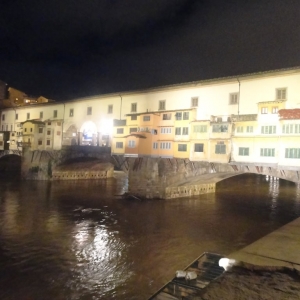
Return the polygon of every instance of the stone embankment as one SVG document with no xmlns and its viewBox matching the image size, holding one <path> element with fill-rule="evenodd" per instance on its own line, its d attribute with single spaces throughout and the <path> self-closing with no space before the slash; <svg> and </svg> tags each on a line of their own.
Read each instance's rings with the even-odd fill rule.
<svg viewBox="0 0 300 300">
<path fill-rule="evenodd" d="M 234 260 L 232 267 L 216 280 L 211 283 L 204 289 L 200 299 L 212 300 L 217 299 L 263 299 L 300 299 L 300 218 L 299 218 L 240 250 L 229 255 L 228 257 Z"/>
<path fill-rule="evenodd" d="M 71 147 L 65 147 L 61 150 L 53 151 L 31 151 L 27 150 L 23 151 L 21 174 L 22 179 L 31 180 L 72 180 L 108 178 L 113 176 L 114 166 L 111 162 L 111 157 L 109 152 L 103 152 L 103 149 L 99 149 L 90 147 L 79 147 L 75 148 Z"/>
</svg>

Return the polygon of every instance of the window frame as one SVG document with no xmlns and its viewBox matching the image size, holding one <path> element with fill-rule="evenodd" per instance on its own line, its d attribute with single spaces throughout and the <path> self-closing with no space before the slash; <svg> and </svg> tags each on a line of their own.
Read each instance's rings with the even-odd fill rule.
<svg viewBox="0 0 300 300">
<path fill-rule="evenodd" d="M 90 107 L 87 107 L 87 115 L 92 115 L 92 106 L 88 106 Z"/>
<path fill-rule="evenodd" d="M 285 87 L 281 88 L 276 88 L 276 100 L 286 100 L 287 98 L 287 88 Z M 283 94 L 285 95 L 282 95 Z"/>
<path fill-rule="evenodd" d="M 161 111 L 166 110 L 166 100 L 159 100 L 158 106 L 158 110 Z"/>
<path fill-rule="evenodd" d="M 113 114 L 113 104 L 109 104 L 108 107 L 107 114 Z"/>
<path fill-rule="evenodd" d="M 229 96 L 229 105 L 238 105 L 239 103 L 239 93 L 237 92 L 233 93 L 230 93 Z"/>
<path fill-rule="evenodd" d="M 131 112 L 137 112 L 137 102 L 133 103 L 131 103 Z"/>
<path fill-rule="evenodd" d="M 123 143 L 124 142 L 116 142 L 116 149 L 123 149 L 124 148 Z"/>
<path fill-rule="evenodd" d="M 201 153 L 205 152 L 204 151 L 204 143 L 195 143 L 194 146 L 194 152 Z M 197 149 L 198 148 L 200 149 Z"/>
<path fill-rule="evenodd" d="M 187 152 L 187 144 L 180 144 L 182 143 L 178 144 L 178 152 Z"/>
<path fill-rule="evenodd" d="M 199 97 L 192 97 L 191 100 L 191 107 L 198 107 L 199 103 L 198 99 L 199 101 Z"/>
</svg>

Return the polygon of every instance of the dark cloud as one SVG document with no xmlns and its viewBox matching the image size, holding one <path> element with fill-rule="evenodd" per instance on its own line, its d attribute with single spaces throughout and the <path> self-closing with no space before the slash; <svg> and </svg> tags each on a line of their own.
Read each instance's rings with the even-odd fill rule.
<svg viewBox="0 0 300 300">
<path fill-rule="evenodd" d="M 118 0 L 112 1 L 70 0 L 26 1 L 11 0 L 6 2 L 0 12 L 0 45 L 0 77 L 11 85 L 33 94 L 41 94 L 51 98 L 62 100 L 94 94 L 135 89 L 201 79 L 294 66 L 299 65 L 300 36 L 300 2 L 295 0 L 285 1 L 281 0 L 263 1 L 230 0 L 226 1 L 210 0 Z"/>
</svg>

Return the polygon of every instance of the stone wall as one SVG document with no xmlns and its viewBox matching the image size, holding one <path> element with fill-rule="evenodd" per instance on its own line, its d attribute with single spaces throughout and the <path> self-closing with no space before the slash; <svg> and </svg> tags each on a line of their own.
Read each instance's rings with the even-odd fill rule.
<svg viewBox="0 0 300 300">
<path fill-rule="evenodd" d="M 71 175 L 81 179 L 84 171 L 84 179 L 90 179 L 95 177 L 100 178 L 109 177 L 111 177 L 113 172 L 113 166 L 111 163 L 109 168 L 94 170 L 93 171 L 84 169 L 84 166 L 80 171 L 80 175 L 77 171 L 76 175 L 72 170 L 59 171 L 61 174 L 55 172 L 60 166 L 72 160 L 93 158 L 97 159 L 97 163 L 110 163 L 111 158 L 110 154 L 102 151 L 101 147 L 71 147 L 65 147 L 61 150 L 44 151 L 32 151 L 24 147 L 23 152 L 21 172 L 21 178 L 28 180 L 52 180 L 54 172 L 57 180 L 61 175 L 61 179 L 68 175 L 67 178 L 72 179 Z M 63 174 L 63 172 L 68 172 Z"/>
<path fill-rule="evenodd" d="M 192 162 L 187 159 L 144 158 L 132 158 L 128 159 L 129 169 L 129 193 L 141 198 L 158 199 L 164 199 L 171 198 L 170 193 L 175 194 L 174 190 L 165 190 L 169 186 L 179 184 L 194 176 L 210 173 L 235 172 L 233 168 L 228 164 L 201 162 Z M 204 187 L 197 187 L 195 194 L 204 193 Z M 206 191 L 211 190 L 215 191 L 215 185 L 205 187 Z M 184 188 L 181 192 L 180 188 L 177 193 L 181 194 L 185 192 Z"/>
</svg>

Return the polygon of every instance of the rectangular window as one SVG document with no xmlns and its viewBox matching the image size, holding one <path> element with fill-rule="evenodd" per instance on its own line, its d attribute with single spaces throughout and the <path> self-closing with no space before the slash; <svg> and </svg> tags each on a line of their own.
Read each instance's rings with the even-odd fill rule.
<svg viewBox="0 0 300 300">
<path fill-rule="evenodd" d="M 191 107 L 198 107 L 198 97 L 192 97 L 191 100 Z"/>
<path fill-rule="evenodd" d="M 130 128 L 129 132 L 131 133 L 136 132 L 137 132 L 137 128 Z"/>
<path fill-rule="evenodd" d="M 300 124 L 295 124 L 295 133 L 300 133 Z"/>
<path fill-rule="evenodd" d="M 260 151 L 260 156 L 265 157 L 275 157 L 275 148 L 261 148 Z"/>
<path fill-rule="evenodd" d="M 278 112 L 278 107 L 272 107 L 272 114 L 277 114 Z"/>
<path fill-rule="evenodd" d="M 43 132 L 43 128 L 41 127 L 39 127 L 39 133 L 42 134 Z"/>
<path fill-rule="evenodd" d="M 27 120 L 31 119 L 30 118 L 30 113 L 27 113 Z"/>
<path fill-rule="evenodd" d="M 262 107 L 261 110 L 261 114 L 267 114 L 268 112 L 268 108 L 266 107 Z"/>
<path fill-rule="evenodd" d="M 113 105 L 108 105 L 108 114 L 112 114 L 113 112 Z"/>
<path fill-rule="evenodd" d="M 131 120 L 137 120 L 137 115 L 133 115 L 132 117 L 131 115 Z"/>
<path fill-rule="evenodd" d="M 165 113 L 167 114 L 163 114 L 163 118 L 161 119 L 166 120 L 171 120 L 171 118 L 172 114 L 170 113 Z"/>
<path fill-rule="evenodd" d="M 183 112 L 183 120 L 189 120 L 189 112 Z"/>
<path fill-rule="evenodd" d="M 129 140 L 128 143 L 128 148 L 135 148 L 135 141 L 133 140 Z"/>
<path fill-rule="evenodd" d="M 51 124 L 51 122 L 48 122 L 47 125 L 50 126 Z"/>
<path fill-rule="evenodd" d="M 188 134 L 189 129 L 188 131 L 189 128 L 187 127 L 183 127 L 182 130 L 182 135 L 188 135 L 189 133 Z"/>
<path fill-rule="evenodd" d="M 171 134 L 172 130 L 172 128 L 170 127 L 162 127 L 160 131 L 161 134 Z"/>
<path fill-rule="evenodd" d="M 214 124 L 212 128 L 212 132 L 227 132 L 228 130 L 228 125 Z"/>
<path fill-rule="evenodd" d="M 116 142 L 116 148 L 118 149 L 122 149 L 123 147 L 123 142 Z"/>
<path fill-rule="evenodd" d="M 92 115 L 92 107 L 87 107 L 87 115 Z"/>
<path fill-rule="evenodd" d="M 253 126 L 247 126 L 247 130 L 246 128 L 247 133 L 253 133 Z"/>
<path fill-rule="evenodd" d="M 249 156 L 249 148 L 241 147 L 239 147 L 239 156 Z"/>
<path fill-rule="evenodd" d="M 47 140 L 46 144 L 48 145 L 46 146 L 50 146 L 51 143 L 50 140 Z"/>
<path fill-rule="evenodd" d="M 226 145 L 222 143 L 219 143 L 215 145 L 215 154 L 226 154 Z"/>
<path fill-rule="evenodd" d="M 237 132 L 239 133 L 243 133 L 243 126 L 237 126 Z"/>
<path fill-rule="evenodd" d="M 117 134 L 123 134 L 124 132 L 124 128 L 117 128 Z"/>
<path fill-rule="evenodd" d="M 292 158 L 299 159 L 300 157 L 300 148 L 286 148 L 285 151 L 285 158 Z"/>
<path fill-rule="evenodd" d="M 238 93 L 231 93 L 229 96 L 229 104 L 232 105 L 237 105 L 238 103 Z"/>
<path fill-rule="evenodd" d="M 202 143 L 196 143 L 194 146 L 194 151 L 197 152 L 203 152 L 204 148 L 204 144 Z"/>
<path fill-rule="evenodd" d="M 187 150 L 187 144 L 178 144 L 178 151 L 181 152 L 186 152 Z"/>
<path fill-rule="evenodd" d="M 16 120 L 18 120 L 18 114 L 16 114 L 15 117 Z"/>
<path fill-rule="evenodd" d="M 150 116 L 143 116 L 143 121 L 150 121 Z"/>
<path fill-rule="evenodd" d="M 153 142 L 153 149 L 158 149 L 158 142 Z"/>
<path fill-rule="evenodd" d="M 42 145 L 42 140 L 38 140 L 38 144 L 39 146 Z"/>
<path fill-rule="evenodd" d="M 47 130 L 47 135 L 51 135 L 51 130 Z"/>
<path fill-rule="evenodd" d="M 160 145 L 160 149 L 164 149 L 169 150 L 171 149 L 171 143 L 169 142 L 161 142 Z"/>
<path fill-rule="evenodd" d="M 282 129 L 282 133 L 285 134 L 289 134 L 293 133 L 293 129 L 294 125 L 292 124 L 284 124 Z"/>
<path fill-rule="evenodd" d="M 5 121 L 5 114 L 2 114 L 2 121 Z"/>
<path fill-rule="evenodd" d="M 57 131 L 57 135 L 60 136 L 61 135 L 61 131 Z"/>
<path fill-rule="evenodd" d="M 53 113 L 53 118 L 57 118 L 57 110 L 54 110 Z"/>
<path fill-rule="evenodd" d="M 40 115 L 40 119 L 43 119 L 43 112 L 41 110 Z"/>
<path fill-rule="evenodd" d="M 182 120 L 182 112 L 177 112 L 175 115 L 175 119 L 178 120 Z"/>
<path fill-rule="evenodd" d="M 137 103 L 131 103 L 131 112 L 137 112 Z"/>
<path fill-rule="evenodd" d="M 73 117 L 74 115 L 74 110 L 72 107 L 69 111 L 69 117 Z"/>
<path fill-rule="evenodd" d="M 61 122 L 59 120 L 57 123 L 57 126 L 61 126 Z"/>
<path fill-rule="evenodd" d="M 33 132 L 33 130 L 34 129 L 30 128 L 30 132 Z"/>
<path fill-rule="evenodd" d="M 175 130 L 175 135 L 181 135 L 181 127 L 176 127 Z"/>
<path fill-rule="evenodd" d="M 285 88 L 280 88 L 276 89 L 276 100 L 286 100 L 287 89 Z"/>
<path fill-rule="evenodd" d="M 24 128 L 24 132 L 27 132 L 27 128 Z"/>
<path fill-rule="evenodd" d="M 261 129 L 261 133 L 264 134 L 276 134 L 276 126 L 262 126 Z"/>
<path fill-rule="evenodd" d="M 164 100 L 160 100 L 159 102 L 159 106 L 158 110 L 165 110 L 166 108 L 166 101 Z"/>
<path fill-rule="evenodd" d="M 194 125 L 193 128 L 193 132 L 196 133 L 200 133 L 207 132 L 207 125 Z"/>
</svg>

